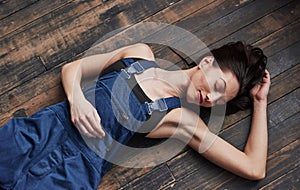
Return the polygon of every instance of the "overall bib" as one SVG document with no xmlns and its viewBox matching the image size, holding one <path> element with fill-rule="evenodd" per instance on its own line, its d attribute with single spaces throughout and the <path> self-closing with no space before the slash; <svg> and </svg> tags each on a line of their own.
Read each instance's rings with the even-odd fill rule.
<svg viewBox="0 0 300 190">
<path fill-rule="evenodd" d="M 150 132 L 164 115 L 170 110 L 181 106 L 179 98 L 175 97 L 158 99 L 153 102 L 147 97 L 136 83 L 133 74 L 137 74 L 142 72 L 149 67 L 158 67 L 154 62 L 127 58 L 119 61 L 107 68 L 93 85 L 86 87 L 85 92 L 88 100 L 94 105 L 98 112 L 101 119 L 101 124 L 106 134 L 103 139 L 88 138 L 81 135 L 73 125 L 71 121 L 70 110 L 68 102 L 62 102 L 45 108 L 26 118 L 13 118 L 0 128 L 0 186 L 5 189 L 73 189 L 97 189 L 102 178 L 109 168 L 110 162 L 118 153 L 119 149 L 129 141 L 135 133 L 139 133 L 146 134 Z M 161 115 L 152 120 L 154 114 Z"/>
</svg>

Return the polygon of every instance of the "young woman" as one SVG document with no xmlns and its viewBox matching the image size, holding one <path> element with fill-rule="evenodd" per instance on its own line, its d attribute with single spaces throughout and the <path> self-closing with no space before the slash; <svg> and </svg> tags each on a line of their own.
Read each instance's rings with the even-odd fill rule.
<svg viewBox="0 0 300 190">
<path fill-rule="evenodd" d="M 167 71 L 157 67 L 154 56 L 150 48 L 144 44 L 137 44 L 124 47 L 108 53 L 95 55 L 66 64 L 62 70 L 62 80 L 68 101 L 48 107 L 27 118 L 14 118 L 0 129 L 0 150 L 6 154 L 0 157 L 0 184 L 3 189 L 96 189 L 103 176 L 109 168 L 109 162 L 117 153 L 121 145 L 127 143 L 135 133 L 143 133 L 149 138 L 167 138 L 172 137 L 183 141 L 187 141 L 190 146 L 212 162 L 238 175 L 248 179 L 256 180 L 264 178 L 265 173 L 267 150 L 267 120 L 266 116 L 267 96 L 270 84 L 270 74 L 265 70 L 266 58 L 260 49 L 239 42 L 227 44 L 212 51 L 213 56 L 205 56 L 198 65 L 187 70 Z M 246 108 L 251 100 L 253 107 L 253 115 L 250 133 L 244 151 L 240 151 L 211 132 L 199 116 L 189 109 L 182 106 L 179 98 L 184 98 L 189 103 L 205 107 L 210 107 L 227 103 L 227 111 L 231 112 Z M 98 78 L 95 85 L 83 93 L 82 84 L 94 78 Z M 145 127 L 154 115 L 158 115 L 150 128 Z"/>
</svg>

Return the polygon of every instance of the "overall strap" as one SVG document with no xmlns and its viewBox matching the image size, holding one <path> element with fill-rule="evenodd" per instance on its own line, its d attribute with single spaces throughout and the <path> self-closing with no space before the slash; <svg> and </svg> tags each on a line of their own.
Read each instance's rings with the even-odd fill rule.
<svg viewBox="0 0 300 190">
<path fill-rule="evenodd" d="M 152 115 L 153 111 L 159 111 L 161 112 L 168 111 L 175 108 L 179 108 L 181 107 L 181 103 L 179 98 L 177 97 L 170 97 L 166 98 L 163 98 L 157 99 L 153 102 L 145 102 L 143 105 L 143 109 L 149 114 L 147 115 Z"/>
<path fill-rule="evenodd" d="M 154 61 L 142 60 L 138 60 L 140 61 L 135 61 L 135 62 L 129 65 L 128 66 L 126 69 L 121 69 L 121 70 L 120 74 L 122 78 L 126 79 L 130 79 L 130 78 L 132 74 L 137 74 L 141 73 L 145 70 L 149 68 L 158 68 L 158 66 Z M 124 62 L 127 66 L 127 62 L 124 61 Z"/>
</svg>

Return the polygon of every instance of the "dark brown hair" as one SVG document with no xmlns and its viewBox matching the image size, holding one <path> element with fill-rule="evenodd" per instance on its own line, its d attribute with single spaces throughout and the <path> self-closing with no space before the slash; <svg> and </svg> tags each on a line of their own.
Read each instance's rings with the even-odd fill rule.
<svg viewBox="0 0 300 190">
<path fill-rule="evenodd" d="M 254 86 L 262 80 L 266 66 L 267 62 L 267 58 L 261 49 L 239 41 L 229 43 L 211 51 L 216 61 L 214 64 L 219 66 L 221 70 L 225 71 L 228 70 L 233 72 L 237 78 L 240 85 L 239 91 L 236 97 L 227 103 L 226 114 L 231 114 L 236 112 L 242 110 L 249 108 L 251 104 L 249 92 Z"/>
</svg>

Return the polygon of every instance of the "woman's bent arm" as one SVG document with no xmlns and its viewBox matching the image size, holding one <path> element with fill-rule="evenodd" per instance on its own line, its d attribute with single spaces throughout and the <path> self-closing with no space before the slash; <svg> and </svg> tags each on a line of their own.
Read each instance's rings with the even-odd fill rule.
<svg viewBox="0 0 300 190">
<path fill-rule="evenodd" d="M 86 135 L 90 137 L 97 137 L 102 138 L 105 134 L 101 127 L 100 122 L 100 118 L 96 110 L 85 98 L 83 93 L 81 89 L 81 85 L 99 77 L 99 76 L 103 70 L 113 63 L 123 58 L 129 57 L 144 58 L 142 59 L 154 60 L 153 54 L 151 50 L 147 45 L 143 44 L 133 44 L 135 45 L 126 46 L 111 52 L 102 54 L 93 55 L 67 64 L 63 66 L 62 71 L 62 81 L 65 92 L 70 105 L 71 117 L 72 121 L 77 128 L 81 133 Z"/>
</svg>

